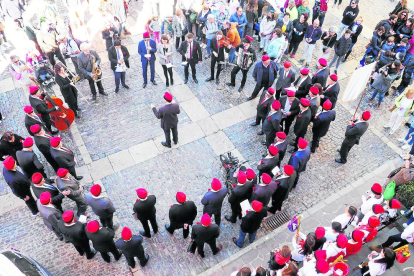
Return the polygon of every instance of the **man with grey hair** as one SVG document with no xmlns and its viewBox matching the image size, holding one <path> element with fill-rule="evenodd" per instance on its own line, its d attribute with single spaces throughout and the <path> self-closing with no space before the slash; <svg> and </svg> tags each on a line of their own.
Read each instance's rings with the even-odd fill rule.
<svg viewBox="0 0 414 276">
<path fill-rule="evenodd" d="M 58 35 L 57 38 L 58 44 L 59 42 L 59 47 L 64 57 L 70 57 L 71 60 L 75 68 L 77 74 L 80 76 L 82 75 L 81 72 L 78 67 L 77 58 L 80 53 L 80 50 L 76 41 L 63 35 Z"/>
<path fill-rule="evenodd" d="M 302 59 L 298 63 L 303 63 L 306 58 L 306 62 L 305 67 L 308 67 L 310 62 L 311 61 L 313 52 L 317 41 L 321 38 L 322 32 L 320 27 L 319 26 L 319 20 L 315 18 L 312 25 L 308 26 L 308 27 L 305 33 L 305 42 L 304 46 Z"/>
</svg>

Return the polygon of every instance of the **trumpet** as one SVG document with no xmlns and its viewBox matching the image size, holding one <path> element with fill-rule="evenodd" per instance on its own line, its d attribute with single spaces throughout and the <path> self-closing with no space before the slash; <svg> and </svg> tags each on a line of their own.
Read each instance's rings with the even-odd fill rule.
<svg viewBox="0 0 414 276">
<path fill-rule="evenodd" d="M 60 64 L 64 69 L 66 73 L 72 76 L 72 80 L 75 84 L 76 83 L 80 80 L 80 76 L 71 72 L 62 62 L 59 62 Z"/>
</svg>

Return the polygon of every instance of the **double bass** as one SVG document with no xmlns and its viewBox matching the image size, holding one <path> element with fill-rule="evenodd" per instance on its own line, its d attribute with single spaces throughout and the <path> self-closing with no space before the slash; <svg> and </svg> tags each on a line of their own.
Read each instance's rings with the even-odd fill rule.
<svg viewBox="0 0 414 276">
<path fill-rule="evenodd" d="M 55 106 L 59 107 L 59 110 L 54 111 L 49 114 L 52 122 L 55 128 L 61 131 L 68 129 L 73 122 L 75 118 L 75 115 L 73 111 L 69 108 L 64 107 L 63 105 L 63 101 L 59 98 L 55 96 L 52 96 L 48 95 L 46 91 L 44 91 L 45 98 L 45 102 L 48 106 L 48 108 L 57 107 Z"/>
</svg>

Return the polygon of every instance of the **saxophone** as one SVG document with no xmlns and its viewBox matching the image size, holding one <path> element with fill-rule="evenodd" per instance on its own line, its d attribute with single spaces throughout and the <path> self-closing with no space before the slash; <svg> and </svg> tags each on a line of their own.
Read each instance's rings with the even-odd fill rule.
<svg viewBox="0 0 414 276">
<path fill-rule="evenodd" d="M 96 68 L 96 60 L 95 56 L 92 55 L 92 70 L 91 75 L 92 73 L 92 79 L 96 82 L 100 81 L 99 77 L 101 74 L 101 70 Z"/>
</svg>

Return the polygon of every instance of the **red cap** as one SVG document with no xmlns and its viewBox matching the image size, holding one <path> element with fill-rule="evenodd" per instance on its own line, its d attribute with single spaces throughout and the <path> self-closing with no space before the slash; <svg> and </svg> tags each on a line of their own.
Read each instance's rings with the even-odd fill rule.
<svg viewBox="0 0 414 276">
<path fill-rule="evenodd" d="M 275 92 L 274 88 L 270 87 L 269 87 L 267 91 L 269 92 L 269 94 L 273 95 Z"/>
<path fill-rule="evenodd" d="M 355 229 L 352 233 L 351 235 L 353 240 L 357 242 L 362 242 L 362 241 L 364 237 L 364 233 L 362 231 Z"/>
<path fill-rule="evenodd" d="M 251 204 L 254 211 L 259 212 L 262 210 L 263 205 L 260 201 L 254 200 Z"/>
<path fill-rule="evenodd" d="M 274 156 L 278 154 L 278 148 L 274 146 L 270 145 L 269 148 L 269 150 L 270 154 Z"/>
<path fill-rule="evenodd" d="M 99 223 L 95 220 L 91 221 L 87 224 L 86 230 L 91 233 L 94 233 L 98 231 L 100 226 L 99 227 Z"/>
<path fill-rule="evenodd" d="M 182 192 L 177 192 L 176 197 L 177 201 L 180 203 L 184 203 L 186 200 L 186 195 Z"/>
<path fill-rule="evenodd" d="M 132 232 L 130 228 L 126 227 L 125 226 L 122 230 L 121 235 L 122 239 L 126 241 L 130 240 L 132 236 Z"/>
<path fill-rule="evenodd" d="M 401 208 L 402 205 L 401 204 L 397 199 L 392 199 L 389 201 L 389 205 L 391 209 L 397 209 Z"/>
<path fill-rule="evenodd" d="M 326 67 L 327 66 L 327 62 L 326 59 L 322 58 L 321 57 L 318 61 L 318 62 L 321 66 Z"/>
<path fill-rule="evenodd" d="M 32 181 L 34 184 L 38 184 L 42 181 L 43 177 L 43 175 L 41 173 L 37 172 L 33 174 L 32 177 Z"/>
<path fill-rule="evenodd" d="M 7 157 L 3 162 L 3 166 L 8 170 L 14 169 L 13 168 L 15 164 L 15 161 L 13 157 L 11 156 Z"/>
<path fill-rule="evenodd" d="M 146 190 L 144 188 L 140 188 L 136 190 L 136 192 L 138 196 L 140 199 L 144 199 L 147 198 L 148 194 Z"/>
<path fill-rule="evenodd" d="M 309 69 L 308 68 L 304 68 L 299 72 L 303 75 L 308 75 L 309 73 Z"/>
<path fill-rule="evenodd" d="M 377 227 L 380 225 L 380 221 L 379 218 L 373 215 L 374 216 L 371 216 L 368 220 L 368 226 L 369 226 L 373 228 Z"/>
<path fill-rule="evenodd" d="M 298 141 L 298 146 L 300 149 L 304 149 L 308 146 L 308 142 L 304 139 L 301 137 L 300 137 Z"/>
<path fill-rule="evenodd" d="M 171 102 L 173 100 L 173 96 L 168 92 L 165 92 L 164 97 L 164 98 L 166 101 Z"/>
<path fill-rule="evenodd" d="M 30 128 L 30 131 L 35 134 L 39 133 L 41 130 L 41 129 L 40 125 L 36 124 L 34 126 L 33 124 Z"/>
<path fill-rule="evenodd" d="M 39 87 L 35 86 L 30 86 L 29 89 L 30 94 L 32 94 L 32 95 L 36 93 L 39 89 Z"/>
<path fill-rule="evenodd" d="M 290 68 L 291 67 L 291 63 L 287 61 L 285 61 L 284 64 L 284 68 Z"/>
<path fill-rule="evenodd" d="M 222 184 L 221 184 L 220 180 L 216 179 L 218 178 L 213 178 L 211 185 L 211 187 L 214 191 L 218 191 L 222 188 Z"/>
<path fill-rule="evenodd" d="M 287 90 L 287 96 L 290 97 L 294 97 L 295 95 L 295 91 Z"/>
<path fill-rule="evenodd" d="M 249 41 L 250 42 L 254 41 L 253 40 L 253 38 L 247 35 L 244 37 L 247 38 Z"/>
<path fill-rule="evenodd" d="M 263 55 L 262 57 L 262 61 L 266 61 L 270 59 L 268 55 Z"/>
<path fill-rule="evenodd" d="M 325 228 L 323 227 L 317 227 L 317 229 L 315 231 L 316 238 L 319 239 L 323 238 L 325 235 Z"/>
<path fill-rule="evenodd" d="M 41 204 L 44 205 L 48 204 L 50 202 L 51 198 L 51 194 L 48 192 L 42 192 L 40 195 L 39 199 Z"/>
<path fill-rule="evenodd" d="M 286 139 L 286 134 L 283 132 L 277 132 L 276 134 L 276 138 L 277 137 L 281 139 Z"/>
<path fill-rule="evenodd" d="M 320 94 L 319 93 L 319 89 L 316 87 L 312 86 L 310 89 L 310 92 L 314 95 Z"/>
<path fill-rule="evenodd" d="M 72 210 L 69 210 L 65 211 L 62 215 L 62 220 L 67 223 L 71 222 L 73 220 L 74 216 L 74 212 Z"/>
<path fill-rule="evenodd" d="M 33 111 L 33 107 L 32 106 L 28 106 L 28 105 L 24 107 L 24 112 L 28 114 L 32 113 Z"/>
<path fill-rule="evenodd" d="M 239 169 L 238 176 L 238 181 L 241 185 L 242 184 L 246 183 L 247 179 L 247 177 L 246 173 L 240 170 Z"/>
<path fill-rule="evenodd" d="M 330 110 L 332 107 L 332 103 L 328 98 L 323 104 L 323 109 L 326 110 Z"/>
<path fill-rule="evenodd" d="M 363 120 L 367 121 L 368 120 L 371 118 L 371 114 L 370 111 L 366 110 L 368 111 L 364 111 L 362 115 Z"/>
<path fill-rule="evenodd" d="M 382 186 L 378 183 L 374 183 L 371 188 L 371 190 L 374 194 L 379 195 L 381 195 L 382 191 Z"/>
<path fill-rule="evenodd" d="M 23 146 L 24 148 L 28 148 L 32 147 L 34 143 L 33 138 L 30 137 L 26 138 L 23 142 Z"/>
<path fill-rule="evenodd" d="M 348 243 L 348 239 L 345 234 L 339 234 L 337 237 L 336 241 L 338 246 L 343 249 L 344 248 L 346 247 Z"/>
<path fill-rule="evenodd" d="M 378 214 L 383 213 L 385 212 L 384 207 L 383 209 L 382 205 L 378 204 L 374 204 L 372 207 L 372 212 L 373 210 L 374 214 Z"/>
<path fill-rule="evenodd" d="M 68 170 L 63 168 L 59 168 L 57 172 L 57 176 L 62 178 L 66 176 L 69 172 Z"/>
<path fill-rule="evenodd" d="M 144 32 L 143 34 L 143 38 L 149 38 L 150 36 L 149 32 Z"/>
<path fill-rule="evenodd" d="M 272 106 L 273 109 L 278 110 L 281 108 L 281 105 L 279 101 L 278 100 L 274 100 L 276 101 L 273 101 Z"/>
<path fill-rule="evenodd" d="M 204 226 L 209 226 L 211 223 L 211 218 L 206 212 L 201 218 L 201 224 Z"/>
<path fill-rule="evenodd" d="M 327 257 L 326 250 L 316 250 L 315 252 L 315 256 L 316 260 L 323 259 L 321 260 L 326 260 Z"/>
<path fill-rule="evenodd" d="M 305 98 L 301 98 L 300 101 L 301 105 L 305 107 L 308 107 L 310 105 L 310 101 L 309 100 Z"/>
<path fill-rule="evenodd" d="M 291 176 L 294 172 L 294 167 L 290 165 L 284 165 L 284 172 L 289 176 Z"/>
<path fill-rule="evenodd" d="M 52 138 L 51 137 L 50 143 L 52 147 L 57 147 L 61 141 L 61 138 L 57 136 Z"/>
<path fill-rule="evenodd" d="M 252 180 L 256 175 L 253 169 L 250 168 L 246 170 L 246 173 L 247 179 Z"/>
<path fill-rule="evenodd" d="M 330 76 L 331 80 L 335 81 L 335 83 L 338 79 L 338 76 L 335 74 L 331 74 Z"/>
<path fill-rule="evenodd" d="M 316 265 L 317 270 L 321 273 L 327 273 L 330 269 L 329 264 L 326 260 L 322 259 L 318 259 L 320 260 L 317 260 Z"/>
<path fill-rule="evenodd" d="M 262 179 L 265 184 L 269 184 L 271 182 L 272 178 L 267 173 L 263 173 L 262 175 Z"/>
<path fill-rule="evenodd" d="M 98 184 L 94 184 L 96 185 L 93 185 L 90 189 L 91 194 L 94 196 L 99 196 L 99 195 L 101 192 L 101 186 Z"/>
</svg>

